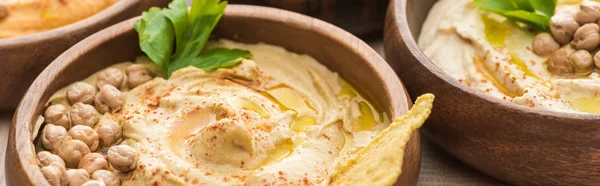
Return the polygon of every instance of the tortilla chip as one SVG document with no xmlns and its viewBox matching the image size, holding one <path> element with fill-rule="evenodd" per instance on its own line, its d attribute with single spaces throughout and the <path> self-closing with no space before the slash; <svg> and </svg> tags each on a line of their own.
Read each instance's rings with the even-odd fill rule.
<svg viewBox="0 0 600 186">
<path fill-rule="evenodd" d="M 430 114 L 432 107 L 434 98 L 434 94 L 426 94 L 419 97 L 411 110 L 407 112 L 404 116 L 395 120 L 389 127 L 384 130 L 377 136 L 364 148 L 359 151 L 356 156 L 348 160 L 346 164 L 341 166 L 333 175 L 329 185 L 359 185 L 382 186 L 393 185 L 401 173 L 401 169 L 403 160 L 405 147 L 411 136 L 412 132 L 421 127 Z"/>
</svg>

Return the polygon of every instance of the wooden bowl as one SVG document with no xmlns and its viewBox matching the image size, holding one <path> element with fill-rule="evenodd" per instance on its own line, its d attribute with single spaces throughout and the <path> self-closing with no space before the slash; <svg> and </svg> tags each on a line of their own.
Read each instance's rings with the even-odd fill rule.
<svg viewBox="0 0 600 186">
<path fill-rule="evenodd" d="M 301 13 L 324 20 L 340 27 L 358 36 L 366 36 L 372 34 L 381 35 L 384 23 L 386 9 L 388 4 L 389 0 L 371 0 L 367 1 L 363 0 L 286 0 L 229 0 L 230 3 L 247 4 L 267 6 L 279 8 Z"/>
<path fill-rule="evenodd" d="M 27 89 L 40 72 L 52 61 L 67 49 L 88 36 L 104 28 L 127 19 L 141 14 L 141 12 L 153 6 L 166 6 L 171 0 L 121 0 L 104 10 L 88 18 L 66 26 L 51 30 L 30 35 L 12 38 L 0 39 L 0 74 L 2 74 L 2 81 L 0 81 L 0 110 L 14 110 Z"/>
<path fill-rule="evenodd" d="M 352 84 L 357 85 L 358 90 L 375 105 L 395 117 L 403 115 L 412 104 L 403 86 L 393 71 L 379 55 L 365 43 L 351 34 L 325 22 L 306 16 L 278 9 L 245 5 L 230 5 L 215 31 L 216 37 L 225 38 L 248 43 L 262 42 L 282 46 L 291 51 L 310 55 L 334 71 L 338 73 Z M 11 126 L 6 156 L 6 172 L 9 185 L 48 185 L 35 160 L 31 136 L 34 124 L 44 109 L 44 104 L 54 92 L 71 83 L 83 79 L 93 73 L 115 63 L 131 60 L 143 53 L 139 50 L 137 33 L 132 29 L 137 17 L 120 23 L 90 36 L 63 53 L 40 74 L 29 89 L 16 112 Z M 407 146 L 403 167 L 403 172 L 398 181 L 399 185 L 415 185 L 420 171 L 420 142 L 419 133 L 415 132 Z"/>
<path fill-rule="evenodd" d="M 435 0 L 391 0 L 388 12 L 385 31 L 385 51 L 388 61 L 402 79 L 413 98 L 421 93 L 430 92 L 436 94 L 436 102 L 431 116 L 424 127 L 424 133 L 444 149 L 465 163 L 496 178 L 518 185 L 597 185 L 600 181 L 600 133 L 600 115 L 564 113 L 534 109 L 497 99 L 465 86 L 435 66 L 420 50 L 416 42 L 425 19 Z"/>
</svg>

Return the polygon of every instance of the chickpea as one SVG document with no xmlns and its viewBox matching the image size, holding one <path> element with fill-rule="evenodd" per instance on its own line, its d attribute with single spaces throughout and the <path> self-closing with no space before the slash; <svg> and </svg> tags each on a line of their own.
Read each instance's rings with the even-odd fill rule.
<svg viewBox="0 0 600 186">
<path fill-rule="evenodd" d="M 56 162 L 54 162 L 47 166 L 41 168 L 41 172 L 42 172 L 44 176 L 52 186 L 67 186 L 68 184 L 67 176 L 65 167 Z"/>
<path fill-rule="evenodd" d="M 96 93 L 96 91 L 95 87 L 87 83 L 83 82 L 75 82 L 67 91 L 67 98 L 71 104 L 74 104 L 80 102 L 87 104 L 92 104 L 94 100 L 94 97 Z"/>
<path fill-rule="evenodd" d="M 96 153 L 90 153 L 83 157 L 79 163 L 78 166 L 79 169 L 83 169 L 87 171 L 90 175 L 94 173 L 95 171 L 108 168 L 108 164 L 105 158 L 102 154 Z"/>
<path fill-rule="evenodd" d="M 128 85 L 132 88 L 134 88 L 144 83 L 153 79 L 153 75 L 151 73 L 150 68 L 149 70 L 146 66 L 139 64 L 135 64 L 128 67 L 127 68 L 125 72 L 126 72 L 128 79 Z"/>
<path fill-rule="evenodd" d="M 568 44 L 572 39 L 576 31 L 579 27 L 579 25 L 575 19 L 571 16 L 567 14 L 555 14 L 551 19 L 550 25 L 551 31 L 552 34 L 556 41 L 557 41 L 561 44 Z"/>
<path fill-rule="evenodd" d="M 593 57 L 594 64 L 596 68 L 600 68 L 600 52 L 596 52 L 594 56 Z"/>
<path fill-rule="evenodd" d="M 51 124 L 46 124 L 42 132 L 42 136 L 41 136 L 43 147 L 51 151 L 51 152 L 55 152 L 58 151 L 62 141 L 66 136 L 67 138 L 67 132 L 65 128 L 60 126 L 58 126 Z"/>
<path fill-rule="evenodd" d="M 540 33 L 535 36 L 533 43 L 533 51 L 537 54 L 541 56 L 547 55 L 552 53 L 556 51 L 560 48 L 560 46 L 549 33 Z"/>
<path fill-rule="evenodd" d="M 110 171 L 106 170 L 97 170 L 99 171 L 95 171 L 92 175 L 92 179 L 97 180 L 103 182 L 107 186 L 118 186 L 120 183 L 120 179 L 118 179 L 114 173 Z"/>
<path fill-rule="evenodd" d="M 44 116 L 46 123 L 52 124 L 64 127 L 65 129 L 69 129 L 70 127 L 70 121 L 67 113 L 67 109 L 64 105 L 57 104 L 53 105 L 52 105 L 47 108 L 44 114 Z"/>
<path fill-rule="evenodd" d="M 102 89 L 103 86 L 108 84 L 113 86 L 116 87 L 120 87 L 124 79 L 124 77 L 123 73 L 119 70 L 115 68 L 108 68 L 98 74 L 97 79 L 97 87 L 101 89 Z"/>
<path fill-rule="evenodd" d="M 1 2 L 0 3 L 0 20 L 8 16 L 9 12 L 8 7 L 5 3 Z"/>
<path fill-rule="evenodd" d="M 95 180 L 90 180 L 86 182 L 81 186 L 107 186 L 104 183 L 104 182 L 99 181 Z"/>
<path fill-rule="evenodd" d="M 135 169 L 136 168 L 137 158 L 137 154 L 136 150 L 131 147 L 127 145 L 117 145 L 119 146 L 114 146 L 109 149 L 107 153 L 108 160 L 110 164 L 111 164 L 113 168 L 121 172 L 128 172 Z"/>
<path fill-rule="evenodd" d="M 582 1 L 580 5 L 580 10 L 576 13 L 575 17 L 576 21 L 580 24 L 595 23 L 600 17 L 600 7 L 595 2 L 587 1 Z"/>
<path fill-rule="evenodd" d="M 558 75 L 562 75 L 567 74 L 575 72 L 574 71 L 572 64 L 569 62 L 568 57 L 568 53 L 566 49 L 559 49 L 558 51 L 554 52 L 550 58 L 549 57 L 547 69 L 552 73 Z"/>
<path fill-rule="evenodd" d="M 98 148 L 99 144 L 99 137 L 96 131 L 90 127 L 89 126 L 81 125 L 77 125 L 73 127 L 68 131 L 68 135 L 72 137 L 74 139 L 79 140 L 85 143 L 89 147 L 91 151 L 95 151 Z"/>
<path fill-rule="evenodd" d="M 110 120 L 106 120 L 106 121 L 99 123 L 99 127 L 96 129 L 100 139 L 100 145 L 104 147 L 109 147 L 121 141 L 122 139 L 122 128 L 117 122 Z"/>
<path fill-rule="evenodd" d="M 576 32 L 573 40 L 570 44 L 575 48 L 579 50 L 585 50 L 592 51 L 596 49 L 600 44 L 600 27 L 596 24 L 586 24 L 579 28 Z"/>
<path fill-rule="evenodd" d="M 115 87 L 111 85 L 106 85 L 101 88 L 100 92 L 96 95 L 95 100 L 95 104 L 97 109 L 102 113 L 108 112 L 111 111 L 119 111 L 124 103 L 123 97 L 121 91 L 119 90 Z"/>
<path fill-rule="evenodd" d="M 90 153 L 90 151 L 87 145 L 83 142 L 79 140 L 75 140 L 70 137 L 66 137 L 62 142 L 58 150 L 58 154 L 65 162 L 68 168 L 76 168 L 81 159 L 85 156 Z"/>
<path fill-rule="evenodd" d="M 42 151 L 37 154 L 37 156 L 38 164 L 42 167 L 48 166 L 49 165 L 54 162 L 58 163 L 64 167 L 65 166 L 65 162 L 57 155 L 51 153 L 47 151 Z"/>
<path fill-rule="evenodd" d="M 593 60 L 591 55 L 588 51 L 584 50 L 580 50 L 576 52 L 575 52 L 570 55 L 568 59 L 569 61 L 572 65 L 574 69 L 575 73 L 583 74 L 587 74 L 592 72 L 594 65 Z"/>
<path fill-rule="evenodd" d="M 86 182 L 90 180 L 90 177 L 87 171 L 83 169 L 70 169 L 65 173 L 67 173 L 68 185 L 71 186 L 80 186 L 84 184 Z"/>
<path fill-rule="evenodd" d="M 71 109 L 70 114 L 73 125 L 82 125 L 92 127 L 98 122 L 99 118 L 99 116 L 97 112 L 93 106 L 79 102 L 79 103 L 74 104 L 72 108 Z"/>
</svg>

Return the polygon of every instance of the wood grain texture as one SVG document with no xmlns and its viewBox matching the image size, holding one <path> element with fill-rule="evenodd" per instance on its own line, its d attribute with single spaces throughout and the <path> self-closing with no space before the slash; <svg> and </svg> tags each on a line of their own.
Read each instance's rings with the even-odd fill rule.
<svg viewBox="0 0 600 186">
<path fill-rule="evenodd" d="M 13 38 L 0 39 L 0 74 L 2 74 L 2 81 L 0 81 L 0 110 L 11 110 L 15 109 L 21 98 L 29 86 L 35 78 L 50 62 L 67 49 L 86 37 L 106 27 L 124 20 L 141 14 L 141 12 L 153 6 L 165 6 L 171 0 L 121 0 L 104 10 L 88 18 L 66 26 L 51 30 L 26 36 Z"/>
<path fill-rule="evenodd" d="M 229 0 L 230 3 L 269 6 L 288 10 L 312 16 L 334 24 L 356 35 L 361 36 L 376 33 L 378 34 L 382 30 L 387 6 L 389 0 Z"/>
<path fill-rule="evenodd" d="M 4 159 L 6 152 L 6 147 L 8 139 L 9 128 L 13 113 L 11 112 L 4 112 L 0 113 L 0 169 L 4 168 L 5 163 Z M 5 172 L 4 171 L 0 171 L 0 186 L 5 186 L 6 184 Z"/>
<path fill-rule="evenodd" d="M 510 183 L 521 185 L 597 185 L 600 181 L 600 135 L 600 115 L 584 114 L 574 114 L 540 110 L 505 102 L 464 86 L 435 66 L 418 48 L 416 38 L 434 0 L 391 0 L 386 22 L 385 35 L 385 51 L 387 60 L 404 82 L 412 97 L 428 92 L 436 94 L 436 103 L 433 109 L 432 115 L 424 126 L 424 133 L 448 152 L 467 164 L 492 176 Z"/>
<path fill-rule="evenodd" d="M 351 34 L 323 21 L 299 14 L 277 9 L 253 6 L 233 5 L 228 7 L 215 32 L 215 36 L 247 43 L 261 42 L 281 46 L 293 52 L 310 55 L 332 70 L 337 72 L 349 82 L 357 87 L 358 91 L 378 107 L 390 113 L 391 117 L 396 117 L 406 113 L 411 102 L 403 86 L 393 71 L 378 54 L 365 43 Z M 37 117 L 44 110 L 43 105 L 55 91 L 71 83 L 84 78 L 90 74 L 115 63 L 132 60 L 141 53 L 138 46 L 137 35 L 132 27 L 137 18 L 125 21 L 88 37 L 65 52 L 37 77 L 20 104 L 12 123 L 10 132 L 6 159 L 12 161 L 6 161 L 7 179 L 9 185 L 48 185 L 35 161 L 35 155 L 32 149 L 31 137 L 32 127 Z M 415 185 L 418 177 L 420 164 L 420 142 L 419 133 L 415 132 L 407 146 L 402 175 L 399 179 L 399 185 Z"/>
</svg>

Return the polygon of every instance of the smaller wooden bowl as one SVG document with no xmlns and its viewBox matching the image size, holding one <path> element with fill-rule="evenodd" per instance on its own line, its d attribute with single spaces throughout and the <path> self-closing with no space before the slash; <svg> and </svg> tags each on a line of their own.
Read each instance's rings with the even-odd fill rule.
<svg viewBox="0 0 600 186">
<path fill-rule="evenodd" d="M 504 181 L 518 185 L 598 185 L 600 179 L 600 115 L 558 112 L 530 108 L 492 97 L 462 84 L 440 69 L 423 54 L 417 44 L 417 39 L 429 11 L 436 0 L 391 0 L 386 21 L 385 38 L 385 52 L 389 63 L 403 80 L 412 97 L 428 92 L 436 94 L 436 102 L 431 115 L 423 129 L 425 134 L 444 149 L 465 163 L 485 173 Z"/>
<path fill-rule="evenodd" d="M 381 35 L 384 23 L 386 9 L 388 4 L 389 0 L 318 0 L 229 0 L 230 3 L 248 4 L 275 7 L 305 14 L 326 21 L 342 28 L 358 36 L 367 36 L 373 34 Z"/>
<path fill-rule="evenodd" d="M 368 99 L 377 107 L 395 117 L 405 114 L 410 106 L 411 102 L 402 84 L 393 71 L 380 56 L 363 41 L 335 26 L 310 17 L 287 11 L 272 8 L 244 5 L 229 5 L 214 33 L 217 38 L 226 38 L 247 43 L 261 42 L 281 46 L 293 52 L 307 54 L 315 58 L 330 69 L 338 73 L 352 84 Z M 93 73 L 113 64 L 134 59 L 142 53 L 139 48 L 137 33 L 132 28 L 138 17 L 118 24 L 92 35 L 74 46 L 61 55 L 40 74 L 29 89 L 16 112 L 10 130 L 6 156 L 6 170 L 8 185 L 49 185 L 36 162 L 36 155 L 33 151 L 32 137 L 33 127 L 38 117 L 44 110 L 44 105 L 54 92 L 71 83 L 82 79 Z M 398 178 L 397 185 L 416 185 L 420 169 L 420 140 L 418 131 L 413 134 L 405 151 L 402 175 Z"/>
<path fill-rule="evenodd" d="M 2 79 L 0 82 L 0 110 L 14 110 L 27 89 L 40 72 L 58 56 L 72 46 L 86 37 L 104 28 L 132 17 L 140 15 L 142 11 L 154 6 L 166 6 L 171 0 L 121 0 L 106 9 L 88 18 L 66 26 L 51 30 L 25 36 L 12 38 L 0 39 L 0 72 Z"/>
</svg>

